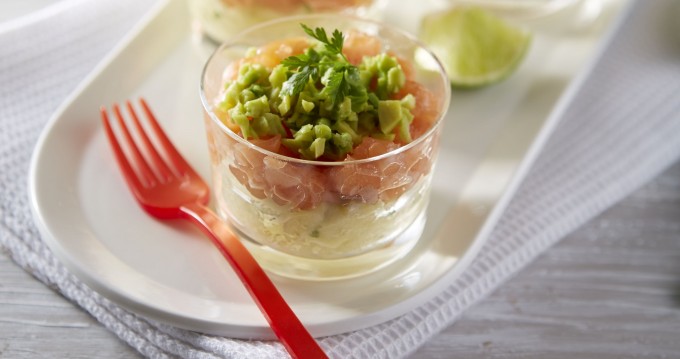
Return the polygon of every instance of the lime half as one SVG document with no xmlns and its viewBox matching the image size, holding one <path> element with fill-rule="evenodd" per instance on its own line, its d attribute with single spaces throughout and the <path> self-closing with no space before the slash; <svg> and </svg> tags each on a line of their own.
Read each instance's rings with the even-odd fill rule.
<svg viewBox="0 0 680 359">
<path fill-rule="evenodd" d="M 420 28 L 420 39 L 431 48 L 434 53 L 439 57 L 447 72 L 454 87 L 475 88 L 498 82 L 513 73 L 526 54 L 531 42 L 531 33 L 517 26 L 511 24 L 481 8 L 458 6 L 436 13 L 431 14 L 424 17 Z"/>
</svg>

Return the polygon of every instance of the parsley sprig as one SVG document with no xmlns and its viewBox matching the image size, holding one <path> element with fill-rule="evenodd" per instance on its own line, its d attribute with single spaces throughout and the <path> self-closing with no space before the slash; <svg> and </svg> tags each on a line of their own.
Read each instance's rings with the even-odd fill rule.
<svg viewBox="0 0 680 359">
<path fill-rule="evenodd" d="M 312 29 L 305 24 L 301 24 L 304 31 L 325 46 L 319 51 L 313 47 L 308 48 L 303 54 L 288 57 L 282 61 L 283 65 L 294 72 L 283 84 L 281 94 L 295 96 L 302 92 L 307 84 L 311 81 L 315 84 L 319 81 L 324 87 L 321 91 L 326 97 L 331 107 L 343 102 L 346 96 L 353 96 L 353 104 L 358 99 L 364 99 L 366 92 L 365 88 L 360 84 L 359 69 L 350 63 L 342 51 L 344 43 L 343 34 L 337 29 L 333 31 L 330 38 L 324 29 L 319 27 Z"/>
<path fill-rule="evenodd" d="M 316 39 L 325 45 L 325 49 L 332 54 L 341 55 L 343 59 L 347 62 L 346 57 L 342 53 L 343 45 L 344 41 L 343 34 L 339 30 L 335 29 L 330 40 L 329 39 L 324 29 L 318 27 L 313 30 L 306 25 L 305 24 L 301 24 L 302 27 L 307 34 Z"/>
</svg>

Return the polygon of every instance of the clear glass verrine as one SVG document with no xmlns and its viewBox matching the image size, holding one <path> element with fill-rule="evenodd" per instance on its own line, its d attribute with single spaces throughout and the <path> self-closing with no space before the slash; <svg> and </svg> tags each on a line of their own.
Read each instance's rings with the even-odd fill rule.
<svg viewBox="0 0 680 359">
<path fill-rule="evenodd" d="M 222 42 L 243 30 L 255 25 L 284 17 L 314 14 L 338 14 L 378 19 L 386 0 L 336 0 L 332 1 L 298 0 L 188 0 L 189 10 L 199 30 L 216 42 Z"/>
<path fill-rule="evenodd" d="M 408 34 L 379 23 L 345 16 L 312 15 L 284 19 L 256 26 L 232 38 L 217 49 L 205 66 L 201 86 L 201 92 L 212 167 L 213 191 L 218 212 L 232 223 L 242 239 L 265 269 L 283 276 L 316 280 L 346 278 L 374 271 L 404 256 L 418 242 L 424 226 L 443 119 L 449 104 L 450 88 L 443 69 L 434 55 Z M 412 114 L 428 127 L 412 129 L 417 135 L 412 142 L 403 145 L 391 144 L 368 137 L 342 161 L 316 161 L 287 156 L 273 150 L 277 138 L 246 140 L 227 126 L 219 107 L 229 67 L 241 60 L 249 49 L 256 48 L 284 39 L 304 37 L 300 22 L 312 27 L 323 27 L 331 31 L 337 29 L 346 34 L 358 32 L 380 40 L 380 51 L 396 56 L 409 66 L 409 80 L 403 91 L 415 94 L 417 104 Z"/>
</svg>

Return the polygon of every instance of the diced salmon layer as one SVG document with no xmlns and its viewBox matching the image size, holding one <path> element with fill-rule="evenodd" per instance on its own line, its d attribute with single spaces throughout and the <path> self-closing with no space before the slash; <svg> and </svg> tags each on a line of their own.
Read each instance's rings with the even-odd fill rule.
<svg viewBox="0 0 680 359">
<path fill-rule="evenodd" d="M 413 94 L 416 99 L 416 106 L 412 111 L 414 119 L 410 126 L 411 137 L 415 139 L 422 136 L 432 127 L 439 117 L 440 112 L 441 100 L 431 91 L 424 86 L 408 78 L 406 83 L 394 97 L 397 98 L 402 98 L 408 94 Z"/>
<path fill-rule="evenodd" d="M 374 203 L 380 200 L 387 202 L 394 200 L 416 184 L 418 180 L 429 172 L 433 159 L 430 141 L 425 141 L 416 146 L 400 153 L 391 155 L 384 158 L 364 163 L 348 164 L 344 166 L 333 167 L 329 172 L 329 189 L 338 195 L 342 200 L 356 200 L 366 203 Z M 368 137 L 349 155 L 345 161 L 359 160 L 378 156 L 395 150 L 400 147 L 396 143 Z"/>
<path fill-rule="evenodd" d="M 354 65 L 358 65 L 361 63 L 363 56 L 373 56 L 378 55 L 381 51 L 382 45 L 379 39 L 375 37 L 355 30 L 348 31 L 347 36 L 344 42 L 343 51 L 344 55 L 346 56 L 348 61 Z"/>
<path fill-rule="evenodd" d="M 229 166 L 230 171 L 239 182 L 255 197 L 261 199 L 268 198 L 274 200 L 279 205 L 302 209 L 310 209 L 320 203 L 325 192 L 325 179 L 320 171 L 314 166 L 295 164 L 267 155 L 239 143 L 233 145 L 234 163 Z M 252 143 L 270 151 L 277 152 L 282 148 L 279 135 L 266 140 L 251 140 Z"/>
<path fill-rule="evenodd" d="M 352 162 L 379 156 L 397 150 L 402 144 L 389 141 L 366 137 L 344 160 L 342 165 L 306 164 L 283 160 L 256 150 L 236 141 L 232 147 L 233 161 L 229 168 L 234 177 L 255 197 L 261 199 L 270 199 L 280 205 L 302 210 L 312 209 L 322 202 L 341 203 L 349 201 L 358 201 L 364 203 L 389 202 L 395 200 L 431 171 L 437 137 L 433 136 L 404 151 L 376 160 L 357 163 Z M 413 111 L 414 118 L 410 130 L 414 140 L 426 133 L 437 120 L 440 109 L 440 100 L 429 90 L 412 79 L 413 72 L 410 63 L 400 58 L 407 77 L 406 84 L 393 98 L 400 98 L 410 93 L 416 97 L 416 107 Z M 269 44 L 259 49 L 256 56 L 236 62 L 227 69 L 225 77 L 234 79 L 238 73 L 238 68 L 245 62 L 256 62 L 271 68 L 289 56 L 301 53 L 310 45 L 306 39 L 297 38 Z M 359 63 L 364 55 L 372 56 L 379 53 L 381 45 L 377 38 L 357 32 L 350 32 L 345 42 L 345 54 L 352 63 Z M 285 156 L 293 155 L 282 143 L 279 135 L 266 139 L 250 139 L 251 143 L 266 150 Z"/>
</svg>

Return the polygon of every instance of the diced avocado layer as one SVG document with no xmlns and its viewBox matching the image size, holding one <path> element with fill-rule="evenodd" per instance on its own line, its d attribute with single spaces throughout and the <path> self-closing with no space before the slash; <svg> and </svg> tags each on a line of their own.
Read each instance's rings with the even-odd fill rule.
<svg viewBox="0 0 680 359">
<path fill-rule="evenodd" d="M 236 79 L 225 84 L 225 96 L 219 106 L 240 129 L 243 137 L 247 139 L 281 135 L 283 145 L 300 155 L 304 159 L 341 160 L 368 136 L 404 143 L 412 141 L 409 129 L 413 116 L 411 112 L 415 106 L 415 97 L 409 94 L 401 99 L 393 98 L 405 84 L 405 74 L 396 58 L 383 53 L 375 56 L 366 56 L 358 66 L 351 65 L 341 56 L 332 56 L 319 50 L 319 44 L 309 47 L 302 56 L 314 56 L 319 59 L 315 69 L 306 71 L 319 71 L 319 80 L 315 81 L 310 77 L 306 83 L 296 83 L 303 89 L 294 95 L 289 95 L 290 79 L 305 70 L 291 70 L 282 64 L 270 69 L 258 64 L 245 62 L 240 68 Z M 337 91 L 343 91 L 346 95 L 338 96 Z"/>
</svg>

